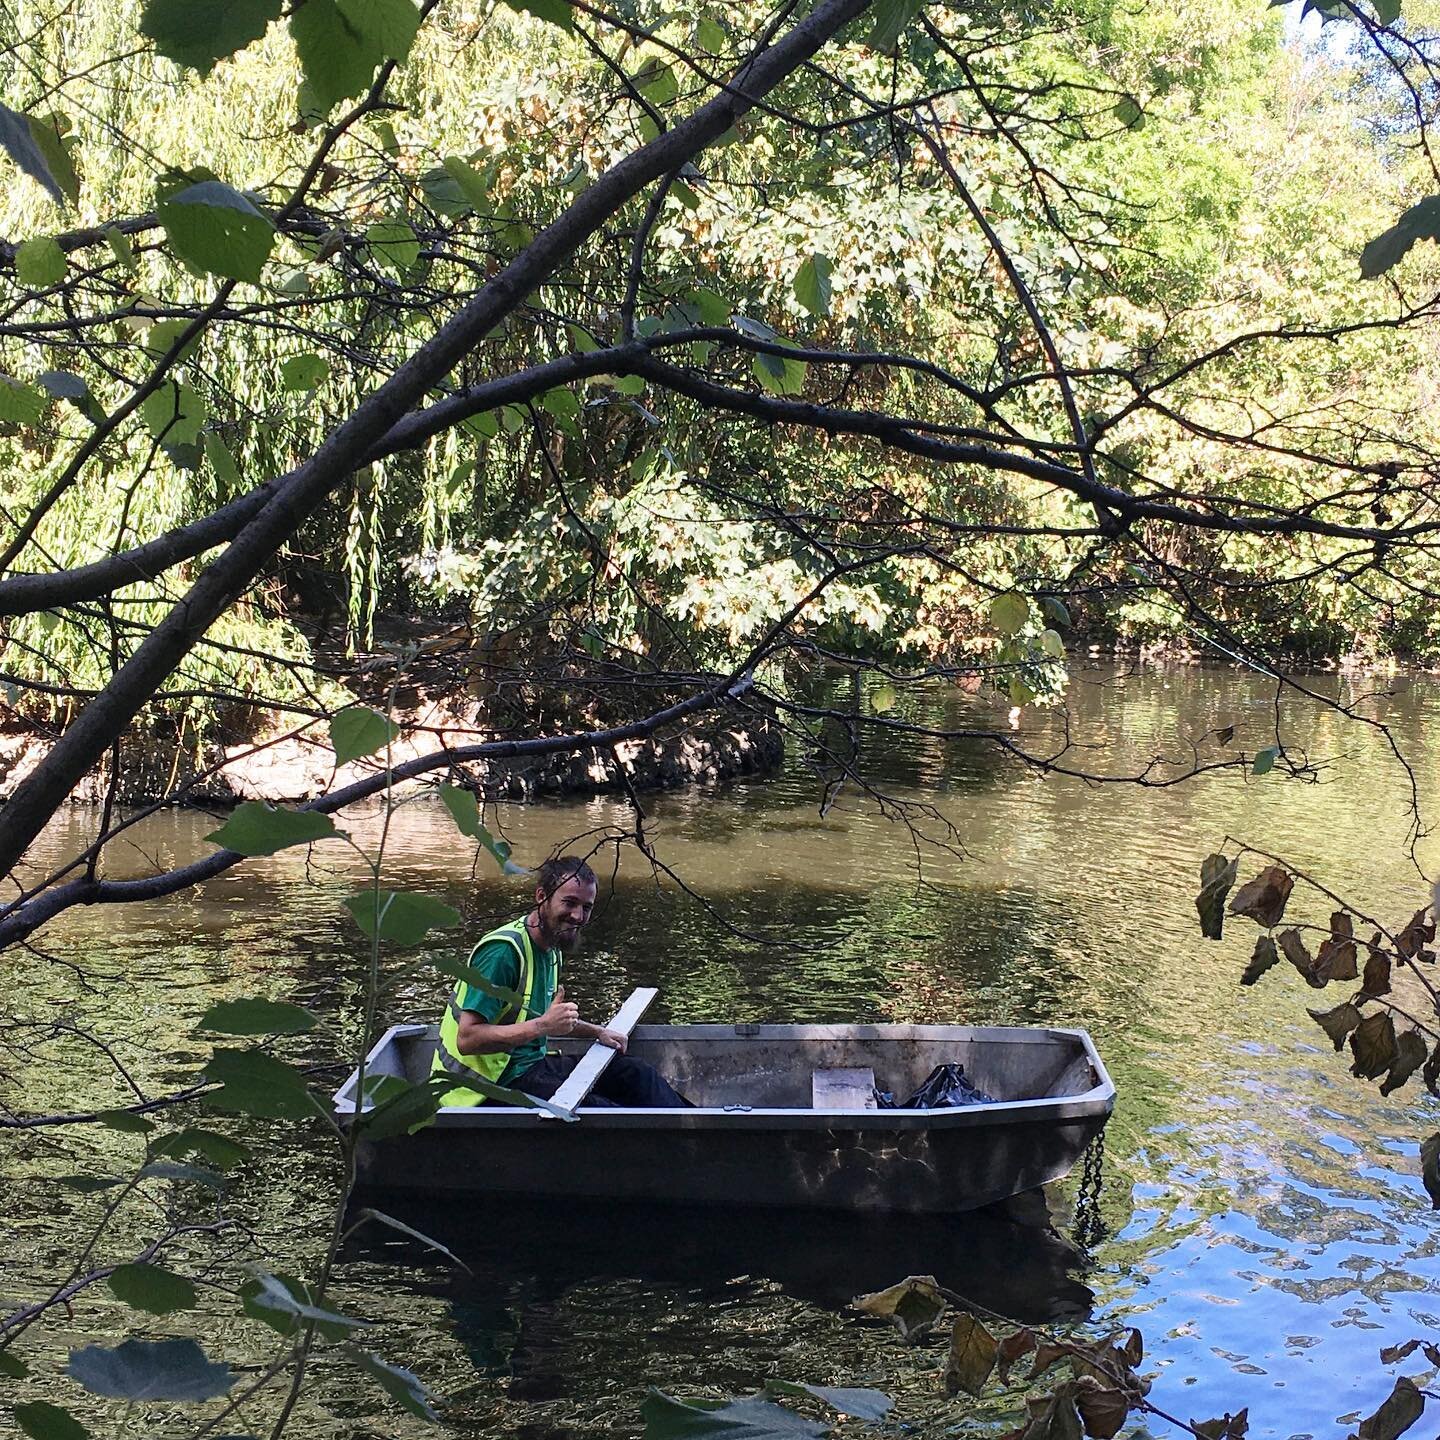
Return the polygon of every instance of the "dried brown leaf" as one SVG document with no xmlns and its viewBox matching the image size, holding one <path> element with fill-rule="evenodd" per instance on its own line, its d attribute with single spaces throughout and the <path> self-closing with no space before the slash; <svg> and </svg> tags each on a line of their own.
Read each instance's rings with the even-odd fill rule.
<svg viewBox="0 0 1440 1440">
<path fill-rule="evenodd" d="M 1361 1421 L 1358 1430 L 1359 1440 L 1395 1440 L 1420 1418 L 1424 1409 L 1424 1397 L 1409 1378 L 1402 1376 L 1397 1379 L 1391 1394 L 1372 1415 Z"/>
<path fill-rule="evenodd" d="M 1009 1334 L 1000 1342 L 997 1355 L 997 1373 L 1002 1383 L 1008 1383 L 1010 1368 L 1019 1360 L 1036 1349 L 1038 1342 L 1035 1333 L 1028 1328 L 1022 1328 Z"/>
<path fill-rule="evenodd" d="M 978 1318 L 969 1314 L 960 1314 L 954 1323 L 949 1356 L 944 1376 L 947 1395 L 954 1395 L 961 1389 L 973 1397 L 979 1397 L 996 1363 L 999 1346 L 995 1338 Z"/>
<path fill-rule="evenodd" d="M 1431 1054 L 1422 1071 L 1422 1080 L 1431 1093 L 1440 1098 L 1440 1042 L 1437 1042 Z"/>
<path fill-rule="evenodd" d="M 1403 1086 L 1412 1074 L 1426 1062 L 1427 1048 L 1425 1041 L 1418 1031 L 1409 1028 L 1398 1035 L 1396 1046 L 1396 1056 L 1380 1089 L 1381 1096 L 1386 1096 Z"/>
<path fill-rule="evenodd" d="M 1440 1131 L 1426 1139 L 1420 1147 L 1422 1181 L 1432 1201 L 1432 1208 L 1440 1211 Z"/>
<path fill-rule="evenodd" d="M 1204 1421 L 1191 1420 L 1192 1429 L 1206 1440 L 1242 1440 L 1248 1430 L 1248 1406 L 1232 1415 L 1228 1412 L 1221 1418 Z"/>
<path fill-rule="evenodd" d="M 1409 958 L 1418 956 L 1427 944 L 1435 939 L 1435 925 L 1427 921 L 1427 908 L 1422 908 L 1416 912 L 1409 922 L 1396 937 L 1396 950 L 1402 958 Z"/>
<path fill-rule="evenodd" d="M 1298 929 L 1292 928 L 1280 933 L 1276 938 L 1281 952 L 1309 983 L 1316 984 L 1313 973 L 1313 960 Z"/>
<path fill-rule="evenodd" d="M 1233 739 L 1235 734 L 1235 724 L 1231 724 L 1218 728 L 1214 733 L 1218 744 L 1222 746 L 1228 745 Z"/>
<path fill-rule="evenodd" d="M 1143 1336 L 1138 1328 L 1130 1327 L 1123 1342 L 1118 1348 L 1127 1365 L 1133 1369 L 1139 1366 L 1143 1359 L 1144 1353 L 1144 1345 Z"/>
<path fill-rule="evenodd" d="M 1027 1401 L 1030 1419 L 1023 1432 L 1023 1440 L 1083 1440 L 1084 1428 L 1072 1394 L 1072 1386 L 1062 1385 L 1053 1395 Z"/>
<path fill-rule="evenodd" d="M 1274 939 L 1268 935 L 1261 935 L 1257 939 L 1254 951 L 1241 977 L 1241 984 L 1247 986 L 1254 985 L 1262 975 L 1279 962 L 1279 955 Z"/>
<path fill-rule="evenodd" d="M 1353 937 L 1353 926 L 1350 916 L 1342 911 L 1331 914 L 1331 935 L 1322 942 L 1315 960 L 1314 971 L 1316 980 L 1323 985 L 1333 980 L 1352 980 L 1358 978 L 1357 947 Z"/>
<path fill-rule="evenodd" d="M 911 1276 L 888 1289 L 858 1297 L 851 1302 L 852 1309 L 891 1320 L 906 1341 L 918 1340 L 928 1333 L 943 1312 L 946 1305 L 934 1276 Z"/>
<path fill-rule="evenodd" d="M 1390 1013 L 1381 1011 L 1367 1016 L 1350 1034 L 1350 1044 L 1354 1060 L 1351 1072 L 1361 1078 L 1373 1079 L 1388 1071 L 1396 1056 L 1396 1035 Z"/>
<path fill-rule="evenodd" d="M 1332 1041 L 1337 1052 L 1343 1049 L 1346 1037 L 1365 1019 L 1361 1011 L 1352 1003 L 1346 1002 L 1326 1012 L 1308 1008 L 1307 1012 L 1326 1033 Z"/>
<path fill-rule="evenodd" d="M 1372 945 L 1363 970 L 1362 987 L 1367 994 L 1377 996 L 1389 993 L 1391 988 L 1391 961 L 1388 955 Z"/>
<path fill-rule="evenodd" d="M 1254 920 L 1265 929 L 1273 928 L 1281 919 L 1294 884 L 1293 878 L 1280 866 L 1269 866 L 1238 890 L 1228 907 L 1231 914 L 1242 915 Z"/>
<path fill-rule="evenodd" d="M 1097 1440 L 1112 1440 L 1126 1420 L 1130 1411 L 1130 1399 L 1122 1390 L 1083 1387 L 1076 1390 L 1075 1402 L 1086 1434 Z"/>
<path fill-rule="evenodd" d="M 1206 857 L 1202 863 L 1201 876 L 1201 889 L 1195 901 L 1201 924 L 1202 933 L 1207 939 L 1222 940 L 1225 899 L 1234 883 L 1238 870 L 1238 858 L 1227 860 L 1223 854 L 1215 853 Z"/>
<path fill-rule="evenodd" d="M 1036 1347 L 1035 1356 L 1030 1374 L 1031 1381 L 1036 1378 L 1053 1365 L 1069 1356 L 1070 1350 L 1046 1341 L 1041 1341 Z"/>
<path fill-rule="evenodd" d="M 1412 1339 L 1401 1344 L 1383 1348 L 1379 1353 L 1382 1363 L 1389 1364 L 1396 1363 L 1406 1358 L 1418 1348 L 1421 1343 L 1419 1339 Z"/>
</svg>

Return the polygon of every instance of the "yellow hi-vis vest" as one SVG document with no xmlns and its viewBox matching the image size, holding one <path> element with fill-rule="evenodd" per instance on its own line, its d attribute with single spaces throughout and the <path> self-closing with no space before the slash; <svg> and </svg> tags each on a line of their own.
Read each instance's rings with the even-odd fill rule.
<svg viewBox="0 0 1440 1440">
<path fill-rule="evenodd" d="M 445 1074 L 463 1079 L 476 1075 L 497 1084 L 511 1058 L 510 1052 L 502 1051 L 485 1054 L 461 1054 L 458 1047 L 458 1032 L 462 1011 L 459 1001 L 468 982 L 457 980 L 440 1023 L 438 1044 L 432 1063 L 432 1075 Z M 524 918 L 484 935 L 471 952 L 471 965 L 481 949 L 495 941 L 507 942 L 516 950 L 519 963 L 519 982 L 515 989 L 524 1001 L 517 1011 L 512 1000 L 497 1015 L 494 1024 L 513 1023 L 533 1015 L 535 994 L 540 970 Z M 485 1103 L 486 1094 L 465 1084 L 444 1093 L 439 1102 L 442 1106 L 475 1106 Z"/>
</svg>

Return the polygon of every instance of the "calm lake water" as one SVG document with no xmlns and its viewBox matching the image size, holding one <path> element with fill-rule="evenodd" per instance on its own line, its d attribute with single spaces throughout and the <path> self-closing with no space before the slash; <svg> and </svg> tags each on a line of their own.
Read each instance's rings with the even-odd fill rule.
<svg viewBox="0 0 1440 1440">
<path fill-rule="evenodd" d="M 1084 1273 L 1055 1234 L 1011 1216 L 890 1224 L 707 1212 L 633 1215 L 457 1205 L 419 1218 L 472 1267 L 468 1274 L 390 1232 L 367 1230 L 345 1246 L 333 1303 L 372 1322 L 365 1345 L 416 1371 L 443 1400 L 442 1434 L 552 1437 L 633 1436 L 646 1385 L 688 1394 L 749 1391 L 771 1377 L 887 1389 L 903 1422 L 925 1436 L 1004 1427 L 1019 1401 L 944 1398 L 941 1344 L 913 1347 L 843 1307 L 850 1296 L 920 1271 L 1017 1317 L 1142 1328 L 1157 1404 L 1187 1419 L 1250 1407 L 1252 1436 L 1340 1436 L 1421 1362 L 1382 1366 L 1379 1348 L 1440 1327 L 1440 1228 L 1418 1180 L 1418 1141 L 1440 1124 L 1440 1107 L 1411 1087 L 1387 1100 L 1353 1078 L 1303 1011 L 1315 998 L 1288 966 L 1249 991 L 1236 984 L 1256 932 L 1233 921 L 1222 945 L 1199 939 L 1192 902 L 1200 860 L 1229 834 L 1282 855 L 1394 923 L 1425 903 L 1428 890 L 1407 853 L 1407 779 L 1378 733 L 1301 699 L 1283 708 L 1284 737 L 1320 764 L 1319 783 L 1226 774 L 1159 790 L 1031 776 L 980 747 L 912 743 L 867 762 L 875 779 L 954 825 L 960 854 L 928 852 L 918 879 L 911 836 L 861 795 L 847 792 L 820 814 L 821 785 L 798 745 L 779 780 L 644 799 L 646 833 L 698 898 L 688 897 L 628 849 L 602 848 L 601 904 L 567 987 L 589 1015 L 605 1015 L 637 983 L 661 988 L 652 1020 L 893 1020 L 1084 1025 L 1095 1037 L 1120 1091 L 1109 1138 L 1102 1212 L 1112 1231 Z M 311 1005 L 325 1024 L 282 1053 L 320 1064 L 354 1052 L 364 985 L 362 945 L 338 902 L 359 887 L 359 862 L 341 845 L 247 864 L 191 894 L 121 912 L 71 913 L 36 939 L 45 954 L 0 953 L 12 1018 L 44 1027 L 71 1021 L 107 1042 L 139 1088 L 154 1095 L 184 1086 L 210 1053 L 193 1025 L 212 1000 L 258 993 Z M 70 1404 L 103 1434 L 115 1433 L 119 1414 L 62 1377 L 68 1347 L 133 1335 L 196 1335 L 212 1357 L 257 1370 L 275 1358 L 274 1334 L 239 1315 L 233 1289 L 248 1262 L 302 1272 L 326 1243 L 338 1177 L 320 1125 L 262 1124 L 254 1160 L 236 1170 L 224 1210 L 245 1228 L 185 1236 L 168 1263 L 203 1280 L 199 1308 L 144 1323 L 97 1284 L 20 1341 L 32 1379 L 0 1382 L 0 1396 Z M 1110 775 L 1132 774 L 1158 753 L 1182 762 L 1209 731 L 1235 724 L 1233 747 L 1253 751 L 1274 738 L 1274 690 L 1258 679 L 1194 669 L 1123 674 L 1111 667 L 1080 672 L 1070 702 L 1074 760 Z M 0 1297 L 6 1311 L 49 1292 L 68 1272 L 110 1196 L 70 1190 L 59 1177 L 133 1173 L 143 1141 L 89 1126 L 0 1135 Z M 405 807 L 390 829 L 389 884 L 431 891 L 463 910 L 468 936 L 523 909 L 523 887 L 479 865 L 439 805 Z M 84 1038 L 37 1029 L 0 1030 L 0 1104 L 29 1115 L 127 1103 L 129 1092 L 109 1060 Z M 320 1436 L 429 1434 L 346 1364 L 320 1359 L 293 1433 Z M 587 847 L 634 825 L 626 803 L 609 799 L 502 810 L 496 818 L 525 863 L 572 837 Z M 1391 727 L 1434 806 L 1440 700 L 1429 681 L 1403 679 L 1363 703 Z M 157 1232 L 167 1208 L 204 1224 L 218 1212 L 206 1192 L 157 1182 L 122 1211 L 89 1263 L 129 1260 Z M 113 863 L 134 873 L 203 853 L 209 818 L 178 813 L 137 826 Z M 388 966 L 385 1018 L 434 1018 L 445 985 L 412 951 Z M 216 1408 L 147 1407 L 148 1429 L 184 1435 Z M 96 822 L 77 810 L 46 834 L 46 859 L 68 854 Z M 267 1409 L 256 1405 L 220 1428 L 263 1431 Z M 346 820 L 357 841 L 375 843 L 374 813 Z M 1296 915 L 1319 922 L 1329 908 L 1296 894 Z M 1063 1228 L 1074 1185 L 1050 1197 Z M 1038 742 L 1058 721 L 1026 718 Z"/>
</svg>

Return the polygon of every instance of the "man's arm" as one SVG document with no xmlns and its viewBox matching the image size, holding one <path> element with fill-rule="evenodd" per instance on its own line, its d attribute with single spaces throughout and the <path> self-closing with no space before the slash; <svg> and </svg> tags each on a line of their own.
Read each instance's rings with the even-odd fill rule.
<svg viewBox="0 0 1440 1440">
<path fill-rule="evenodd" d="M 589 1022 L 577 1020 L 570 1033 L 582 1038 L 598 1040 L 623 1055 L 627 1049 L 627 1036 L 620 1032 L 613 1031 Z"/>
<path fill-rule="evenodd" d="M 560 986 L 550 1006 L 543 1015 L 521 1022 L 506 1024 L 488 1024 L 478 1013 L 463 1010 L 459 1021 L 456 1042 L 459 1053 L 476 1055 L 509 1052 L 544 1036 L 558 1036 L 581 1032 L 582 1023 L 578 1019 L 578 1006 L 564 1000 L 564 989 Z M 585 1027 L 593 1031 L 596 1027 Z"/>
</svg>

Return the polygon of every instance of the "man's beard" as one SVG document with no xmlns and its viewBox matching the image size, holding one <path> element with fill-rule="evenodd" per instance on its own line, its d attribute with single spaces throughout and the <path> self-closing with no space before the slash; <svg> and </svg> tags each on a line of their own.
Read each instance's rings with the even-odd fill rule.
<svg viewBox="0 0 1440 1440">
<path fill-rule="evenodd" d="M 552 929 L 542 915 L 542 938 L 546 948 L 558 950 L 567 955 L 575 954 L 580 949 L 583 930 L 579 928 L 563 932 L 559 930 Z"/>
</svg>

